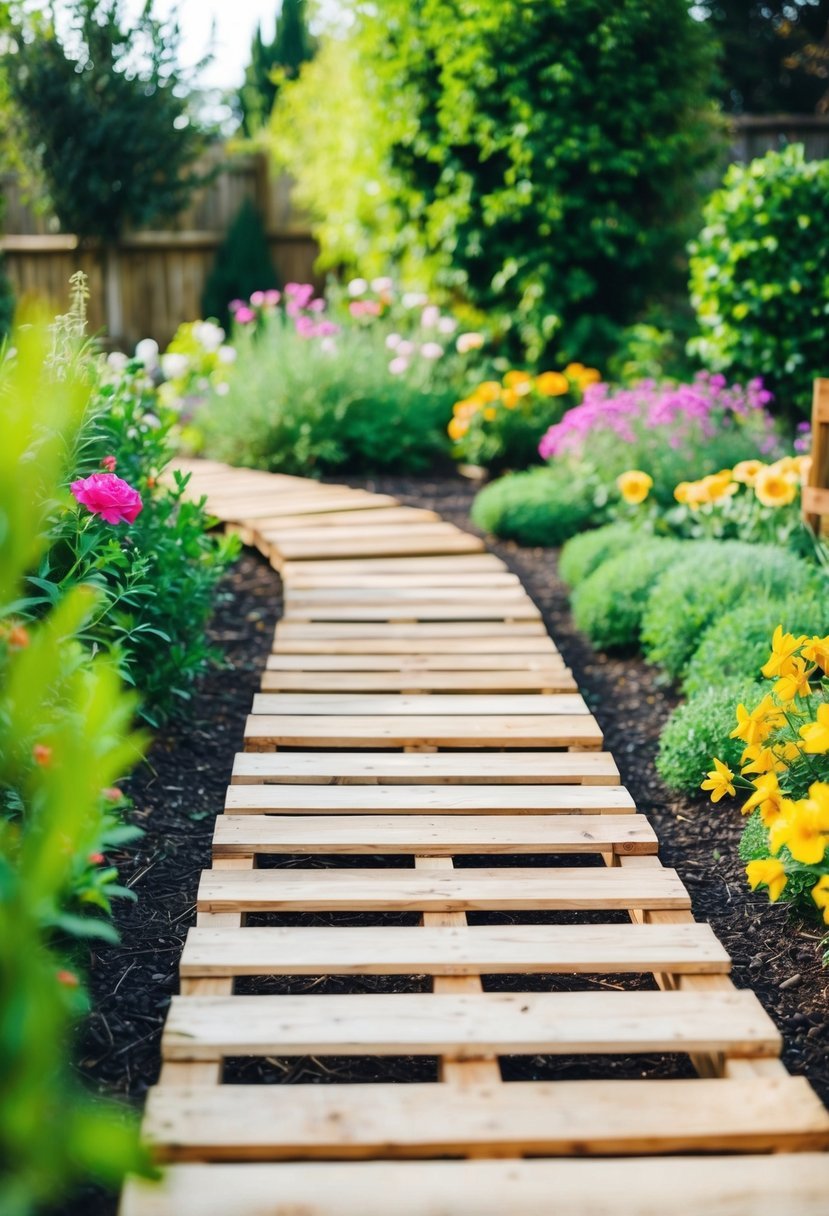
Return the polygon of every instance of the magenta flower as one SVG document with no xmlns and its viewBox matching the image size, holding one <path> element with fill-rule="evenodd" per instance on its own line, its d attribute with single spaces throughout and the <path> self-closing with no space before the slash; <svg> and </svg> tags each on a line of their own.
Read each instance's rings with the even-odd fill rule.
<svg viewBox="0 0 829 1216">
<path fill-rule="evenodd" d="M 246 305 L 243 305 L 237 309 L 235 315 L 235 321 L 240 324 L 248 324 L 254 321 L 256 318 L 254 311 Z"/>
<path fill-rule="evenodd" d="M 107 523 L 116 524 L 123 522 L 132 524 L 142 509 L 143 503 L 140 494 L 124 480 L 112 473 L 95 473 L 86 478 L 74 481 L 70 486 L 70 491 L 78 502 L 93 514 L 101 516 Z"/>
<path fill-rule="evenodd" d="M 117 466 L 117 458 L 113 455 L 107 455 L 100 462 L 102 467 L 109 473 L 114 473 Z"/>
</svg>

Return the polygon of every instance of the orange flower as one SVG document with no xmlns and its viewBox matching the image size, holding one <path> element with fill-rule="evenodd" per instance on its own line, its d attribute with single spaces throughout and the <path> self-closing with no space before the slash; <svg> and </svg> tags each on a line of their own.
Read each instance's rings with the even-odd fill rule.
<svg viewBox="0 0 829 1216">
<path fill-rule="evenodd" d="M 547 371 L 539 375 L 535 382 L 536 391 L 546 397 L 553 397 L 566 394 L 570 390 L 570 385 L 566 376 L 559 372 Z"/>
</svg>

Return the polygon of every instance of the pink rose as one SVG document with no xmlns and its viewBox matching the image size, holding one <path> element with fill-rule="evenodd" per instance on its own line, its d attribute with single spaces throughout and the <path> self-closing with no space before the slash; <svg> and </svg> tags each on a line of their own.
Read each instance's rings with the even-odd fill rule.
<svg viewBox="0 0 829 1216">
<path fill-rule="evenodd" d="M 101 465 L 107 472 L 112 473 L 114 472 L 117 466 L 117 458 L 113 455 L 107 455 L 101 461 Z"/>
<path fill-rule="evenodd" d="M 70 489 L 75 499 L 92 513 L 101 516 L 107 523 L 114 524 L 122 522 L 133 523 L 144 506 L 139 493 L 125 481 L 113 473 L 97 473 L 71 483 Z"/>
</svg>

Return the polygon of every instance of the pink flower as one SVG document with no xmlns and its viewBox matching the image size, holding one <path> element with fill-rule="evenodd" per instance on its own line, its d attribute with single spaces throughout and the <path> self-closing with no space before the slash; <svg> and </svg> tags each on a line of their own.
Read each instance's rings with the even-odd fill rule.
<svg viewBox="0 0 829 1216">
<path fill-rule="evenodd" d="M 430 360 L 435 360 L 441 358 L 444 352 L 442 347 L 437 343 L 430 342 L 422 345 L 420 352 L 423 358 Z"/>
<path fill-rule="evenodd" d="M 107 455 L 101 461 L 101 466 L 108 472 L 112 474 L 117 466 L 117 461 L 115 455 Z"/>
<path fill-rule="evenodd" d="M 407 370 L 409 365 L 407 358 L 400 356 L 398 356 L 391 360 L 388 366 L 389 372 L 393 375 L 403 375 Z"/>
<path fill-rule="evenodd" d="M 93 514 L 100 515 L 107 523 L 114 524 L 122 522 L 133 523 L 144 506 L 139 493 L 125 481 L 112 473 L 97 473 L 71 483 L 70 490 L 76 500 Z"/>
<path fill-rule="evenodd" d="M 269 289 L 264 293 L 266 306 L 272 308 L 279 304 L 281 297 L 281 293 L 275 289 Z"/>
<path fill-rule="evenodd" d="M 243 305 L 235 311 L 235 319 L 238 324 L 247 324 L 255 320 L 255 314 L 253 310 L 245 305 Z"/>
<path fill-rule="evenodd" d="M 256 308 L 262 307 L 265 303 L 265 293 L 262 291 L 254 291 L 250 297 L 250 304 Z"/>
</svg>

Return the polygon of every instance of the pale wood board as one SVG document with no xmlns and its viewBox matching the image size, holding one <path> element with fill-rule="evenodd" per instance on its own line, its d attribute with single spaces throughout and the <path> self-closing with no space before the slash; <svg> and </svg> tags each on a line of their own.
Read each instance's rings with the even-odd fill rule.
<svg viewBox="0 0 829 1216">
<path fill-rule="evenodd" d="M 409 696 L 403 694 L 293 693 L 260 693 L 253 696 L 252 715 L 302 715 L 317 716 L 327 714 L 338 717 L 387 715 L 394 716 L 417 715 L 456 715 L 512 717 L 539 715 L 547 717 L 589 715 L 589 710 L 581 695 L 576 693 L 551 695 L 533 694 L 504 694 L 454 695 L 432 694 Z"/>
<path fill-rule="evenodd" d="M 189 930 L 180 962 L 181 977 L 276 975 L 453 975 L 519 973 L 615 974 L 663 971 L 670 973 L 725 974 L 731 969 L 728 955 L 707 924 L 666 925 L 662 924 L 605 924 L 418 927 L 198 927 Z"/>
<path fill-rule="evenodd" d="M 443 555 L 455 553 L 474 553 L 483 551 L 485 545 L 479 539 L 463 533 L 450 530 L 439 532 L 436 524 L 432 529 L 412 528 L 402 532 L 399 528 L 390 530 L 389 535 L 363 535 L 338 538 L 328 534 L 315 539 L 308 537 L 291 540 L 281 536 L 273 556 L 280 561 L 307 561 L 334 558 L 341 556 L 396 556 L 401 554 L 422 555 Z"/>
<path fill-rule="evenodd" d="M 635 812 L 636 808 L 630 793 L 622 786 L 554 785 L 428 785 L 286 785 L 264 783 L 231 785 L 226 792 L 225 809 L 232 814 L 271 812 L 279 813 L 382 814 L 407 812 L 461 815 L 474 814 L 578 813 Z"/>
<path fill-rule="evenodd" d="M 484 550 L 476 553 L 450 557 L 439 555 L 336 558 L 285 562 L 283 576 L 288 582 L 295 573 L 305 576 L 320 574 L 327 576 L 334 574 L 356 576 L 359 581 L 366 575 L 375 574 L 389 575 L 400 574 L 418 575 L 449 574 L 454 577 L 461 573 L 477 573 L 508 572 L 508 568 L 503 560 Z"/>
<path fill-rule="evenodd" d="M 357 753 L 339 752 L 294 753 L 280 752 L 241 752 L 234 757 L 232 779 L 233 784 L 284 783 L 344 785 L 357 784 L 559 784 L 618 785 L 620 778 L 613 756 L 606 752 L 571 753 L 567 752 L 473 751 L 415 755 L 403 753 L 366 751 Z"/>
<path fill-rule="evenodd" d="M 427 651 L 436 653 L 439 648 L 433 644 L 440 639 L 446 643 L 446 651 L 453 645 L 458 652 L 477 653 L 479 649 L 505 653 L 512 649 L 511 639 L 527 639 L 531 644 L 526 649 L 539 651 L 555 650 L 541 621 L 525 621 L 496 624 L 476 621 L 429 623 L 383 624 L 373 623 L 299 623 L 286 621 L 276 625 L 275 639 L 335 641 L 343 639 L 369 639 L 373 644 L 391 639 L 405 641 L 407 650 L 414 653 L 419 643 L 428 642 Z"/>
<path fill-rule="evenodd" d="M 196 904 L 201 912 L 319 911 L 393 911 L 450 912 L 477 910 L 558 910 L 689 909 L 690 897 L 675 871 L 666 868 L 634 874 L 620 867 L 582 867 L 574 869 L 557 866 L 546 868 L 465 868 L 433 873 L 404 869 L 302 869 L 291 867 L 234 873 L 218 870 L 203 870 Z"/>
<path fill-rule="evenodd" d="M 520 671 L 547 674 L 566 671 L 563 659 L 557 653 L 527 654 L 415 654 L 403 655 L 381 654 L 345 654 L 333 655 L 314 653 L 305 655 L 285 654 L 280 651 L 267 656 L 266 671 L 302 673 L 316 672 L 328 674 L 333 672 L 402 674 L 406 672 L 417 673 L 465 673 L 484 676 L 504 670 L 514 673 Z"/>
<path fill-rule="evenodd" d="M 658 841 L 648 820 L 640 814 L 602 815 L 527 815 L 515 816 L 378 816 L 333 816 L 219 815 L 215 821 L 214 856 L 226 856 L 269 853 L 310 855 L 314 853 L 379 854 L 408 853 L 435 856 L 462 854 L 590 853 L 605 852 L 656 853 Z"/>
<path fill-rule="evenodd" d="M 261 681 L 261 690 L 269 692 L 375 692 L 470 693 L 481 692 L 514 693 L 533 691 L 547 693 L 577 692 L 577 685 L 571 673 L 561 668 L 546 672 L 541 670 L 449 671 L 421 671 L 409 670 L 394 672 L 383 670 L 372 672 L 340 670 L 331 672 L 321 671 L 265 671 Z"/>
<path fill-rule="evenodd" d="M 220 1055 L 452 1055 L 461 1060 L 491 1054 L 600 1054 L 713 1051 L 749 1056 L 778 1055 L 781 1036 L 751 991 L 697 993 L 659 990 L 537 993 L 477 993 L 470 995 L 421 993 L 278 996 L 173 997 L 163 1035 L 162 1050 L 166 1058 L 192 1060 Z"/>
<path fill-rule="evenodd" d="M 281 516 L 274 516 L 272 526 L 265 520 L 260 519 L 257 524 L 259 531 L 279 533 L 290 531 L 303 532 L 308 529 L 337 528 L 359 528 L 366 525 L 374 527 L 395 525 L 404 526 L 411 524 L 436 523 L 441 522 L 439 516 L 432 510 L 395 505 L 377 506 L 367 501 L 360 507 L 344 511 L 329 506 L 330 500 L 321 503 L 318 512 L 291 512 Z"/>
</svg>

